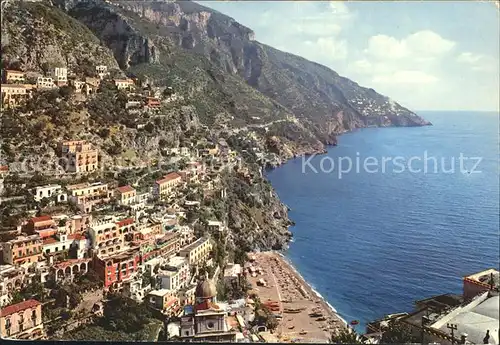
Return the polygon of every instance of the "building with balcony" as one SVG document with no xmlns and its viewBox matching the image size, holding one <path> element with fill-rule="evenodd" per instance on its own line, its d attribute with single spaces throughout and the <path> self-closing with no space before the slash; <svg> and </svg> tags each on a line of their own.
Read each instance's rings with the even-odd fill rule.
<svg viewBox="0 0 500 345">
<path fill-rule="evenodd" d="M 44 255 L 48 257 L 66 252 L 69 253 L 70 248 L 73 241 L 74 240 L 70 239 L 66 233 L 58 233 L 54 236 L 45 238 L 42 241 L 42 250 Z"/>
<path fill-rule="evenodd" d="M 142 217 L 137 223 L 137 238 L 140 240 L 144 240 L 155 239 L 162 234 L 162 223 L 145 217 Z"/>
<path fill-rule="evenodd" d="M 157 274 L 157 278 L 159 281 L 161 288 L 176 291 L 188 285 L 190 280 L 190 269 L 189 264 L 186 258 L 174 256 L 165 264 L 160 266 L 160 269 Z"/>
<path fill-rule="evenodd" d="M 38 235 L 41 239 L 53 236 L 57 233 L 58 227 L 55 221 L 51 216 L 47 215 L 36 217 L 29 219 L 25 227 L 27 233 L 31 235 Z"/>
<path fill-rule="evenodd" d="M 2 104 L 3 107 L 12 108 L 19 106 L 22 102 L 26 100 L 28 96 L 28 92 L 26 86 L 21 84 L 2 84 L 0 90 L 1 90 Z"/>
<path fill-rule="evenodd" d="M 180 249 L 179 256 L 183 257 L 187 259 L 190 265 L 196 265 L 200 263 L 204 262 L 209 259 L 213 246 L 210 238 L 202 237 L 185 247 Z"/>
<path fill-rule="evenodd" d="M 161 289 L 159 290 L 154 290 L 149 292 L 147 298 L 148 296 L 148 303 L 151 307 L 160 311 L 166 315 L 174 315 L 174 311 L 179 309 L 179 301 L 174 292 L 170 290 L 166 289 Z"/>
<path fill-rule="evenodd" d="M 142 303 L 147 295 L 152 289 L 150 284 L 143 281 L 142 276 L 136 276 L 136 278 L 128 280 L 123 283 L 123 288 L 122 293 L 126 296 L 140 303 Z"/>
<path fill-rule="evenodd" d="M 131 79 L 115 79 L 113 80 L 118 90 L 132 90 L 134 87 L 134 81 Z"/>
<path fill-rule="evenodd" d="M 71 259 L 60 262 L 55 264 L 50 268 L 51 272 L 51 276 L 56 282 L 69 281 L 73 281 L 76 275 L 82 275 L 87 273 L 90 269 L 92 265 L 92 258 L 86 258 L 84 259 Z"/>
<path fill-rule="evenodd" d="M 99 79 L 103 79 L 108 75 L 109 75 L 108 69 L 106 65 L 97 65 L 96 68 L 96 73 L 99 78 Z"/>
<path fill-rule="evenodd" d="M 68 190 L 69 197 L 68 200 L 74 204 L 76 204 L 82 212 L 89 213 L 93 210 L 94 207 L 98 205 L 107 204 L 111 199 L 113 192 L 108 189 L 108 185 L 104 183 L 100 182 L 94 183 L 83 183 L 74 185 L 70 185 L 65 188 Z"/>
<path fill-rule="evenodd" d="M 25 339 L 40 339 L 43 335 L 42 306 L 40 302 L 32 299 L 5 307 L 0 312 L 0 333 L 2 338 Z"/>
<path fill-rule="evenodd" d="M 51 70 L 50 74 L 53 78 L 54 81 L 57 86 L 60 86 L 67 85 L 68 81 L 67 74 L 67 68 L 61 67 L 56 67 Z"/>
<path fill-rule="evenodd" d="M 182 178 L 180 174 L 174 172 L 166 175 L 161 179 L 156 181 L 153 187 L 153 192 L 156 197 L 160 198 L 165 196 L 169 196 L 174 190 L 177 187 L 182 183 Z"/>
<path fill-rule="evenodd" d="M 130 251 L 120 253 L 115 255 L 111 255 L 101 258 L 95 257 L 93 265 L 94 269 L 104 282 L 104 287 L 107 289 L 113 289 L 113 291 L 120 291 L 123 287 L 122 283 L 135 277 L 140 270 L 141 260 L 141 256 L 139 250 L 128 250 Z"/>
<path fill-rule="evenodd" d="M 34 235 L 30 236 L 21 236 L 15 239 L 2 243 L 3 254 L 3 258 L 4 262 L 13 265 L 30 265 L 38 262 L 43 258 L 42 253 L 42 241 L 38 235 Z"/>
<path fill-rule="evenodd" d="M 54 80 L 52 77 L 49 77 L 39 76 L 37 79 L 36 85 L 38 89 L 48 89 L 56 87 Z"/>
<path fill-rule="evenodd" d="M 3 307 L 11 301 L 11 295 L 14 291 L 18 291 L 22 288 L 26 281 L 25 269 L 11 265 L 0 265 L 0 307 Z"/>
<path fill-rule="evenodd" d="M 85 141 L 66 141 L 60 144 L 60 153 L 63 160 L 61 162 L 65 171 L 70 172 L 84 173 L 96 171 L 98 168 L 98 150 L 93 148 L 91 144 Z"/>
<path fill-rule="evenodd" d="M 90 225 L 88 232 L 90 236 L 94 253 L 100 257 L 104 257 L 115 254 L 125 249 L 124 242 L 124 235 L 119 221 L 118 224 L 114 217 L 107 217 L 102 219 L 93 221 Z"/>
<path fill-rule="evenodd" d="M 178 233 L 167 233 L 162 237 L 155 240 L 153 245 L 146 244 L 148 245 L 141 246 L 141 250 L 143 258 L 143 262 L 146 262 L 150 260 L 158 257 L 167 258 L 174 255 L 179 251 L 180 247 L 180 237 Z"/>
<path fill-rule="evenodd" d="M 38 202 L 45 198 L 49 198 L 53 197 L 54 198 L 56 202 L 63 202 L 67 201 L 67 197 L 66 193 L 64 193 L 62 188 L 61 186 L 56 184 L 51 184 L 53 185 L 38 186 L 33 189 L 34 200 Z"/>
<path fill-rule="evenodd" d="M 15 70 L 4 70 L 3 76 L 3 80 L 2 81 L 6 83 L 24 83 L 25 81 L 25 73 L 21 71 Z"/>
<path fill-rule="evenodd" d="M 128 185 L 126 186 L 118 187 L 115 192 L 115 195 L 118 201 L 121 205 L 130 205 L 136 202 L 136 190 L 132 187 Z"/>
</svg>

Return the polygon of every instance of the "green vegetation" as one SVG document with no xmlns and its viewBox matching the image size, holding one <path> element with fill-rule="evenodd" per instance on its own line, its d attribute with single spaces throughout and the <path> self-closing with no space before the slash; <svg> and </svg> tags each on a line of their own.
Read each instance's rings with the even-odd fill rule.
<svg viewBox="0 0 500 345">
<path fill-rule="evenodd" d="M 330 340 L 332 343 L 339 344 L 363 344 L 360 337 L 355 331 L 350 328 L 341 328 L 337 333 L 333 333 Z"/>
<path fill-rule="evenodd" d="M 119 295 L 110 295 L 104 306 L 104 315 L 99 324 L 103 327 L 109 330 L 127 332 L 129 333 L 138 332 L 151 322 L 152 314 L 144 304 L 140 304 L 133 300 Z"/>
<path fill-rule="evenodd" d="M 72 331 L 65 333 L 59 340 L 84 341 L 96 341 L 100 342 L 111 341 L 155 341 L 163 326 L 161 322 L 157 320 L 152 320 L 151 322 L 145 325 L 141 330 L 133 332 L 118 332 L 99 325 L 86 325 Z"/>
</svg>

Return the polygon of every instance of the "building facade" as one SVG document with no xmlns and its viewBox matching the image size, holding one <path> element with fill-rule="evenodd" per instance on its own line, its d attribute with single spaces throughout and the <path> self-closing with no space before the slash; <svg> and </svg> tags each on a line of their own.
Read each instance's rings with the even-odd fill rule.
<svg viewBox="0 0 500 345">
<path fill-rule="evenodd" d="M 210 238 L 202 237 L 197 240 L 186 247 L 181 249 L 179 252 L 179 256 L 183 257 L 187 259 L 190 265 L 195 265 L 208 260 L 213 247 Z"/>
<path fill-rule="evenodd" d="M 128 185 L 126 186 L 118 187 L 116 190 L 116 199 L 117 197 L 119 203 L 123 205 L 128 205 L 132 204 L 136 202 L 136 190 L 132 187 Z"/>
<path fill-rule="evenodd" d="M 0 314 L 0 333 L 2 338 L 27 339 L 38 339 L 42 337 L 43 333 L 42 310 L 41 302 L 31 299 L 1 309 Z"/>
<path fill-rule="evenodd" d="M 42 259 L 42 241 L 38 235 L 34 235 L 30 236 L 22 236 L 7 242 L 2 242 L 3 256 L 4 262 L 13 265 L 29 265 L 36 263 Z"/>
<path fill-rule="evenodd" d="M 65 141 L 60 146 L 61 157 L 65 159 L 63 163 L 63 168 L 68 172 L 72 172 L 83 173 L 96 171 L 98 168 L 98 150 L 93 148 L 91 144 L 85 141 Z"/>
</svg>

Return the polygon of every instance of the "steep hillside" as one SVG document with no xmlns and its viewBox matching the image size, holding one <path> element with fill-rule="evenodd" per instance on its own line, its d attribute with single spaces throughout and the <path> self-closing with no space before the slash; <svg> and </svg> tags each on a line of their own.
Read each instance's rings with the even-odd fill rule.
<svg viewBox="0 0 500 345">
<path fill-rule="evenodd" d="M 296 116 L 310 121 L 315 133 L 324 140 L 324 135 L 333 134 L 356 128 L 370 126 L 416 126 L 429 124 L 409 110 L 373 90 L 362 87 L 326 67 L 291 54 L 283 52 L 255 41 L 254 33 L 229 17 L 190 1 L 165 2 L 161 1 L 112 1 L 113 5 L 107 5 L 110 11 L 119 12 L 124 17 L 130 18 L 136 15 L 142 20 L 134 19 L 135 27 L 144 40 L 158 37 L 167 38 L 168 42 L 189 52 L 206 57 L 214 67 L 223 70 L 225 74 L 236 75 L 243 79 L 250 85 L 278 103 Z M 72 15 L 92 27 L 94 24 L 89 16 L 81 16 L 81 12 L 73 11 Z M 114 48 L 115 55 L 122 53 Z M 112 24 L 107 24 L 108 30 Z M 99 35 L 99 31 L 93 31 Z"/>
<path fill-rule="evenodd" d="M 97 64 L 104 64 L 112 68 L 119 68 L 110 50 L 101 44 L 99 40 L 86 26 L 55 7 L 42 3 L 17 1 L 2 12 L 2 60 L 8 67 L 31 71 L 45 71 L 54 66 L 67 66 L 72 70 L 77 72 L 81 69 L 86 67 L 93 68 Z"/>
</svg>

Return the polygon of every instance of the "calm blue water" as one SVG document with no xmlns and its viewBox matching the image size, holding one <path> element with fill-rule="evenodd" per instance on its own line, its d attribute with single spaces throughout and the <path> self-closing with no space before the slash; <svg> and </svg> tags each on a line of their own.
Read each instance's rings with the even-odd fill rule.
<svg viewBox="0 0 500 345">
<path fill-rule="evenodd" d="M 302 172 L 302 158 L 298 158 L 267 174 L 280 197 L 291 209 L 290 216 L 297 224 L 292 228 L 295 238 L 287 254 L 304 278 L 335 307 L 346 320 L 360 319 L 358 330 L 364 331 L 365 323 L 389 313 L 413 310 L 413 301 L 443 293 L 460 293 L 462 286 L 461 276 L 499 265 L 499 168 L 498 115 L 489 113 L 441 112 L 422 112 L 421 115 L 432 122 L 435 126 L 416 128 L 400 128 L 366 129 L 341 136 L 337 147 L 331 148 L 327 155 L 313 157 L 310 164 L 319 171 L 315 174 L 308 165 Z M 400 173 L 402 168 L 387 162 L 384 174 L 380 161 L 378 173 L 366 172 L 362 163 L 368 155 L 376 158 L 401 156 L 400 163 L 418 156 Z M 337 165 L 339 157 L 352 157 L 353 171 L 338 178 L 338 167 L 328 174 L 331 163 L 323 160 L 324 174 L 320 170 L 320 161 L 329 156 Z M 460 152 L 465 157 L 484 157 L 476 169 L 482 173 L 472 173 L 474 161 L 466 160 L 463 168 L 471 173 L 460 171 Z M 441 173 L 441 157 L 448 172 L 451 168 L 452 157 L 455 157 L 455 173 Z M 423 172 L 425 150 L 428 157 L 437 157 L 437 166 L 428 158 L 427 173 Z M 360 159 L 359 173 L 356 173 L 355 162 L 358 151 Z M 368 164 L 368 171 L 373 171 L 376 167 Z"/>
</svg>

